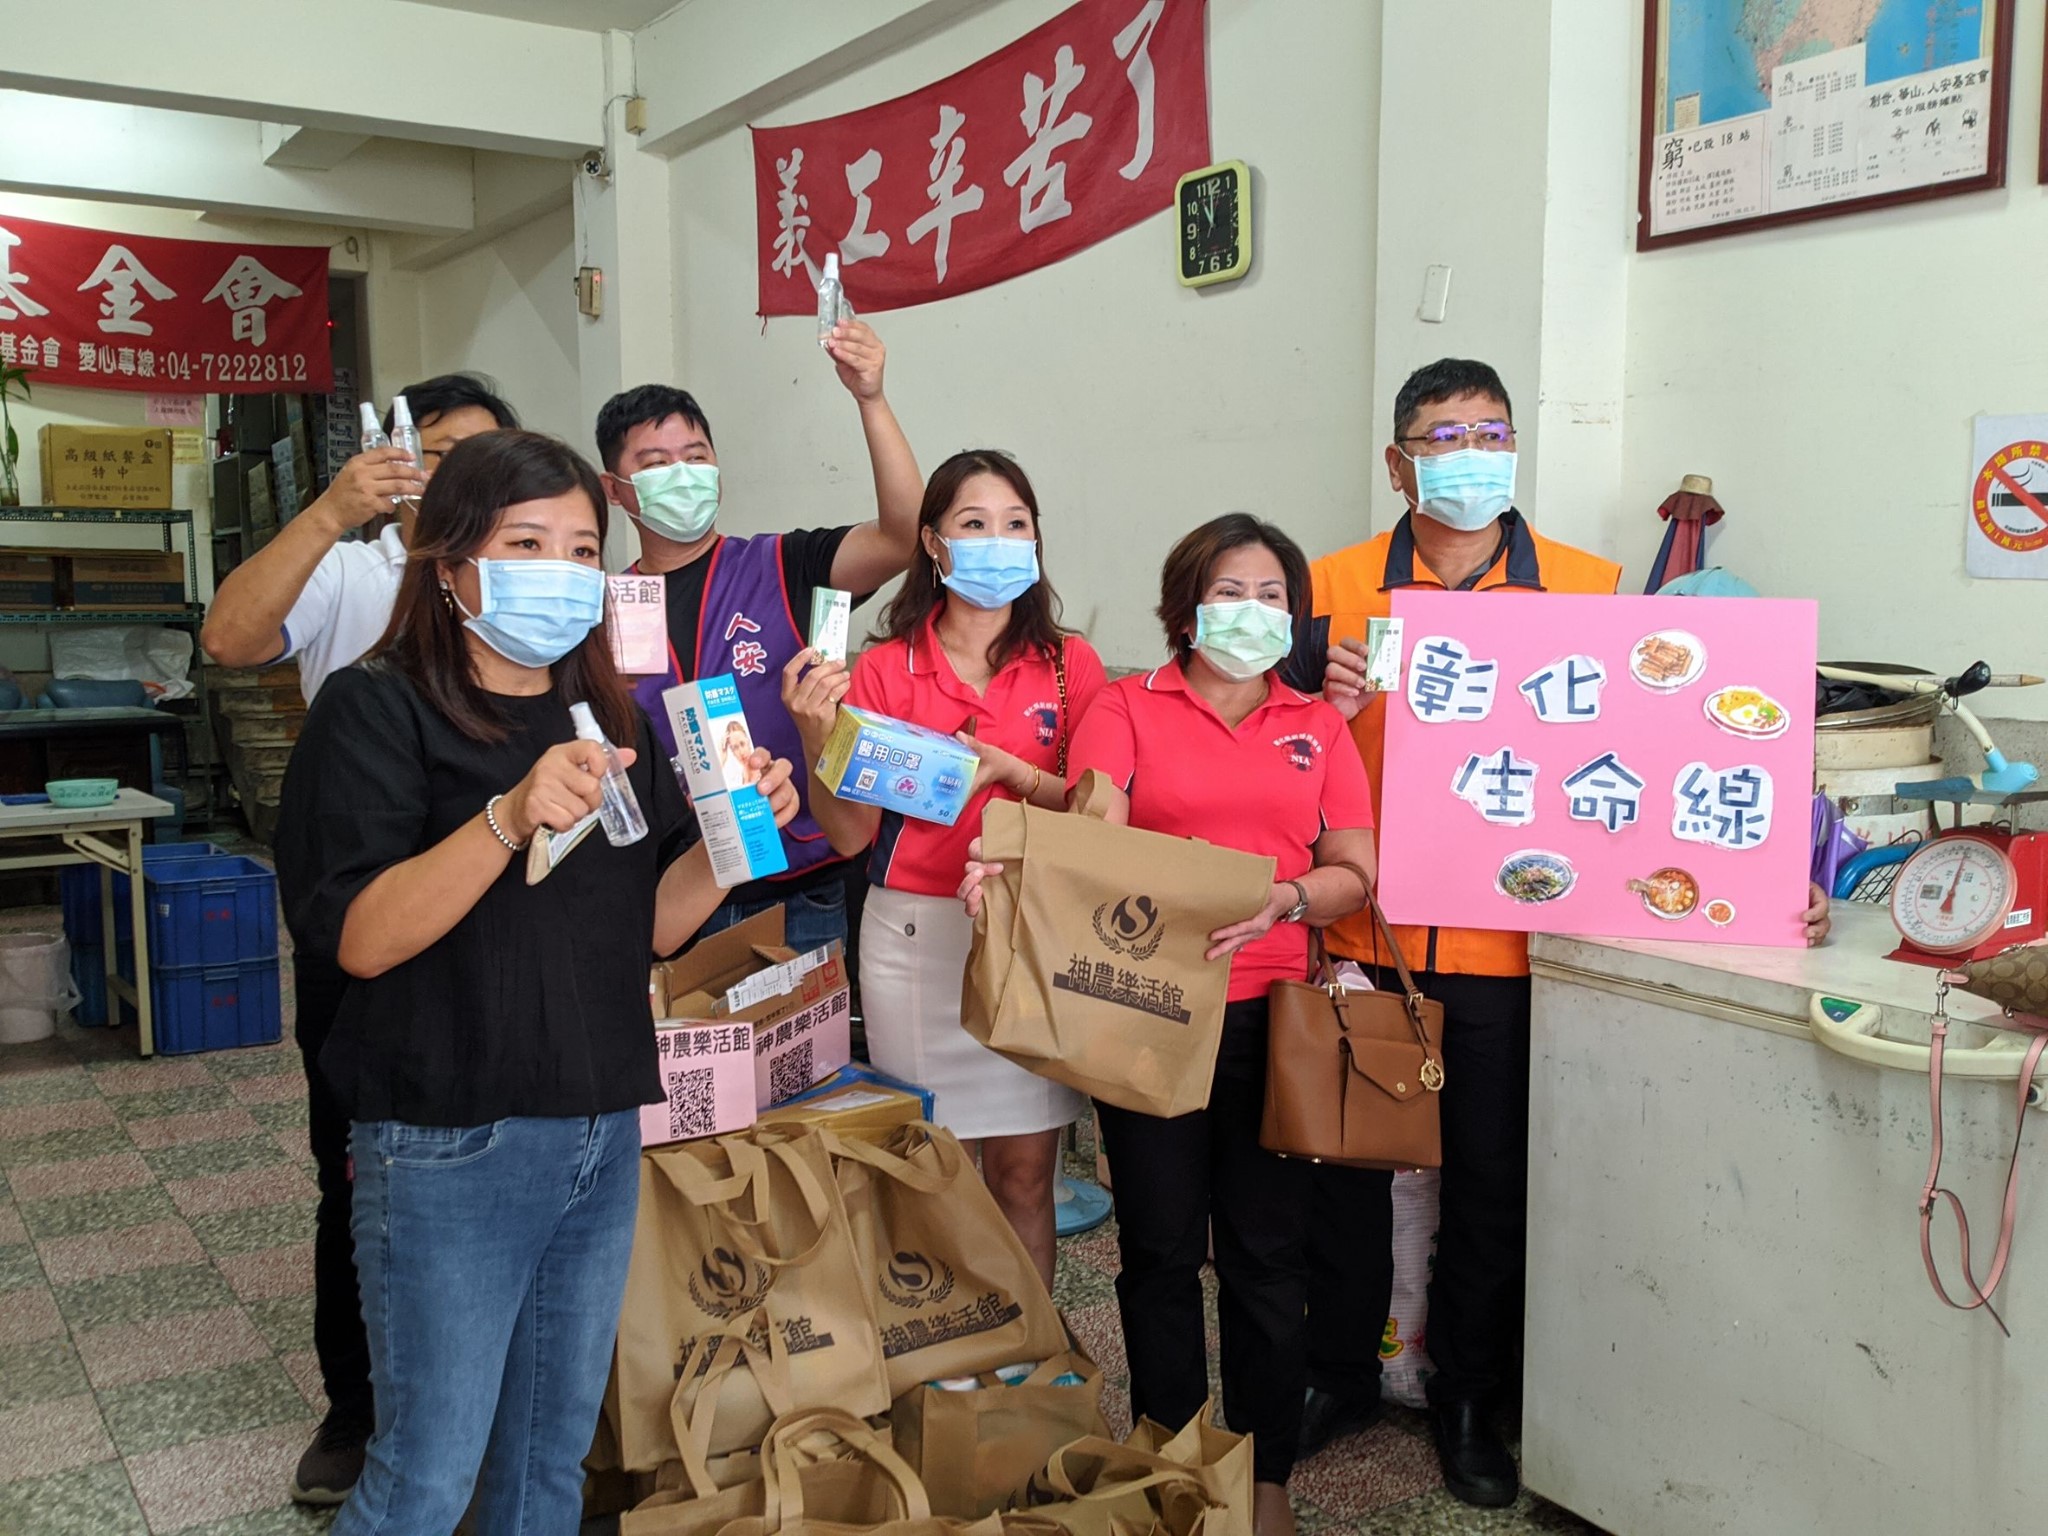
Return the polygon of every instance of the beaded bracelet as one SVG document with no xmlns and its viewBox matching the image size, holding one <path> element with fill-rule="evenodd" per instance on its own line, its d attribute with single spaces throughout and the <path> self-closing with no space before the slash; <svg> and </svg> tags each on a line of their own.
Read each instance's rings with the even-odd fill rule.
<svg viewBox="0 0 2048 1536">
<path fill-rule="evenodd" d="M 517 854 L 526 844 L 512 840 L 499 824 L 495 814 L 495 807 L 503 799 L 503 795 L 494 795 L 488 800 L 484 809 L 484 815 L 489 829 L 505 848 Z"/>
</svg>

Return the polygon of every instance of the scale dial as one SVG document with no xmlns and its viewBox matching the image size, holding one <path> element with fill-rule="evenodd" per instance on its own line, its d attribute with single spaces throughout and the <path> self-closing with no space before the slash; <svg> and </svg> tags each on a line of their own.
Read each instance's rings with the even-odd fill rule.
<svg viewBox="0 0 2048 1536">
<path fill-rule="evenodd" d="M 2013 907 L 2019 881 L 2014 863 L 2002 847 L 1978 837 L 1953 835 L 1932 841 L 1902 866 L 1893 886 L 1891 910 L 1895 926 L 1908 943 L 1929 954 L 1946 955 L 1968 952 L 1999 932 Z"/>
</svg>

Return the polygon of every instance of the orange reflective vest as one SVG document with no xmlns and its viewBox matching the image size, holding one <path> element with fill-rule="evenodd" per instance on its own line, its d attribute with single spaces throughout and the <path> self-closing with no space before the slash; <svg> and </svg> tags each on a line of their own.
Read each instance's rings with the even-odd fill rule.
<svg viewBox="0 0 2048 1536">
<path fill-rule="evenodd" d="M 1365 638 L 1368 618 L 1389 616 L 1393 591 L 1405 588 L 1444 588 L 1416 551 L 1409 515 L 1390 532 L 1317 560 L 1312 567 L 1314 614 L 1329 619 L 1329 642 Z M 1621 566 L 1536 534 L 1512 509 L 1501 520 L 1505 537 L 1494 563 L 1460 590 L 1518 590 L 1610 595 L 1618 589 Z M 1495 976 L 1527 975 L 1528 948 L 1525 934 L 1484 930 L 1403 927 L 1394 930 L 1408 964 L 1417 970 Z M 1381 803 L 1386 699 L 1370 695 L 1351 728 L 1370 777 L 1378 826 L 1402 811 Z M 1331 925 L 1327 938 L 1332 952 L 1373 965 L 1384 959 L 1367 912 Z"/>
</svg>

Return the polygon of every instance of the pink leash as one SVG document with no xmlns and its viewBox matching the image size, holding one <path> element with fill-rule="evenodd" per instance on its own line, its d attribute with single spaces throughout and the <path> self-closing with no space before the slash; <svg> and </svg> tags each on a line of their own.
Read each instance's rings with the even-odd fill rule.
<svg viewBox="0 0 2048 1536">
<path fill-rule="evenodd" d="M 1920 1204 L 1921 1246 L 1927 1273 L 1937 1295 L 1947 1306 L 1959 1310 L 1985 1309 L 2008 1338 L 2011 1334 L 1991 1302 L 2009 1259 L 2016 1218 L 2019 1161 L 2029 1095 L 2037 1065 L 2048 1047 L 2048 1020 L 2019 1015 L 2010 1020 L 2034 1034 L 2017 1083 L 2017 1111 L 2012 1154 L 2008 1169 L 1998 1242 L 1986 1281 L 1981 1287 L 1972 1273 L 1970 1232 L 1964 1208 L 1957 1196 L 1939 1185 L 1943 1151 L 1942 1081 L 1944 1048 L 1948 1022 L 1944 1006 L 1938 1005 L 1933 1017 L 1930 1062 L 1930 1094 L 1932 1138 L 1930 1167 Z M 1945 1200 L 1954 1214 L 1959 1233 L 1962 1275 L 1970 1300 L 1961 1303 L 1952 1298 L 1942 1282 L 1932 1250 L 1931 1225 L 1936 1198 Z M 1944 976 L 1942 990 L 1945 998 L 1947 980 Z"/>
</svg>

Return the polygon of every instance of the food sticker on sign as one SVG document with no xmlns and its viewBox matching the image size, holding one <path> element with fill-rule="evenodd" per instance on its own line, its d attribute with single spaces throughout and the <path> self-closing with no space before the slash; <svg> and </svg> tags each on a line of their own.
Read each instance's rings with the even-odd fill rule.
<svg viewBox="0 0 2048 1536">
<path fill-rule="evenodd" d="M 1679 840 L 1739 851 L 1762 845 L 1771 830 L 1774 790 L 1771 775 L 1760 766 L 1746 765 L 1716 770 L 1697 760 L 1680 769 L 1673 787 L 1674 807 L 1672 834 Z"/>
<path fill-rule="evenodd" d="M 1718 898 L 1707 901 L 1702 914 L 1708 923 L 1717 928 L 1725 928 L 1735 920 L 1736 910 L 1734 903 Z"/>
<path fill-rule="evenodd" d="M 1703 706 L 1708 719 L 1729 734 L 1755 741 L 1775 739 L 1790 728 L 1790 714 L 1775 700 L 1757 688 L 1745 686 L 1721 688 L 1707 697 Z"/>
<path fill-rule="evenodd" d="M 668 638 L 665 601 L 666 577 L 634 574 L 607 577 L 610 606 L 610 630 L 615 666 L 623 676 L 646 676 L 668 671 Z"/>
<path fill-rule="evenodd" d="M 1645 878 L 1628 882 L 1629 888 L 1640 895 L 1645 909 L 1658 918 L 1668 921 L 1680 921 L 1690 916 L 1698 906 L 1700 895 L 1699 882 L 1686 870 L 1674 867 L 1666 867 L 1655 871 Z"/>
<path fill-rule="evenodd" d="M 1485 755 L 1473 754 L 1465 760 L 1453 777 L 1452 791 L 1473 806 L 1488 823 L 1500 826 L 1526 826 L 1535 819 L 1535 784 L 1539 765 L 1516 754 L 1510 747 Z"/>
<path fill-rule="evenodd" d="M 1593 723 L 1600 719 L 1600 694 L 1608 679 L 1605 667 L 1593 657 L 1579 653 L 1554 662 L 1533 673 L 1520 684 L 1519 691 L 1529 702 L 1539 720 L 1547 724 Z"/>
<path fill-rule="evenodd" d="M 1577 873 L 1570 860 L 1557 853 L 1541 850 L 1523 850 L 1513 854 L 1503 861 L 1496 875 L 1495 888 L 1502 895 L 1522 904 L 1543 904 L 1561 899 L 1570 893 L 1577 882 Z"/>
<path fill-rule="evenodd" d="M 2048 416 L 1987 416 L 1976 417 L 1973 426 L 1973 454 L 1966 542 L 1966 572 L 1973 577 L 2048 579 Z"/>
<path fill-rule="evenodd" d="M 1630 654 L 1630 672 L 1637 682 L 1656 693 L 1678 692 L 1703 676 L 1708 659 L 1705 644 L 1693 634 L 1678 630 L 1666 630 L 1647 635 L 1637 641 Z"/>
<path fill-rule="evenodd" d="M 1419 640 L 1410 659 L 1406 692 L 1408 705 L 1416 719 L 1430 723 L 1471 723 L 1487 719 L 1492 709 L 1498 676 L 1497 661 L 1476 659 L 1462 643 L 1447 636 L 1428 636 Z"/>
</svg>

